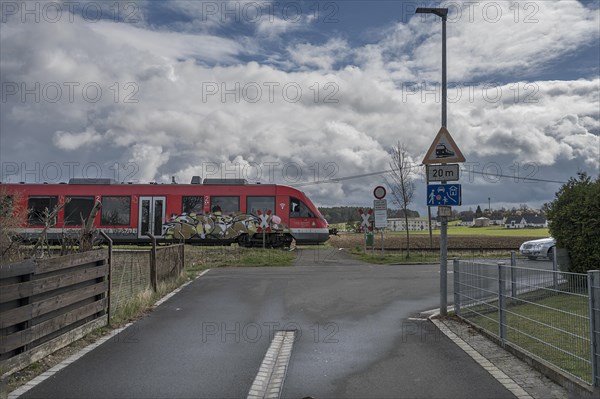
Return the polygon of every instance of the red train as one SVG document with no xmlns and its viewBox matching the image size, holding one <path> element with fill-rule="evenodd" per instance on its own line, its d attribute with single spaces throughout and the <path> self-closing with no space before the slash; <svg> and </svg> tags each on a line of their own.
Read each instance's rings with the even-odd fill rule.
<svg viewBox="0 0 600 399">
<path fill-rule="evenodd" d="M 52 241 L 60 240 L 66 233 L 77 231 L 98 200 L 102 205 L 94 220 L 94 225 L 105 232 L 117 243 L 134 243 L 147 242 L 151 239 L 146 234 L 151 233 L 159 240 L 174 240 L 205 244 L 226 244 L 235 242 L 248 246 L 262 242 L 264 237 L 268 245 L 275 246 L 288 245 L 294 238 L 297 243 L 323 243 L 329 238 L 328 224 L 315 206 L 303 192 L 288 186 L 271 184 L 251 184 L 239 179 L 206 179 L 203 183 L 199 177 L 193 177 L 191 184 L 132 184 L 118 183 L 110 179 L 71 179 L 68 184 L 0 184 L 0 194 L 10 196 L 17 209 L 27 209 L 19 233 L 27 239 L 35 239 L 42 231 L 44 224 L 44 211 L 53 209 L 58 205 L 63 204 L 52 227 L 48 229 L 48 238 Z"/>
</svg>

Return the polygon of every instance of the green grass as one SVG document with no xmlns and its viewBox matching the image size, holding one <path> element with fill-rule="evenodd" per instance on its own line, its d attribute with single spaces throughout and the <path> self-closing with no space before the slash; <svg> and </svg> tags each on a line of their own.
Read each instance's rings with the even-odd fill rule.
<svg viewBox="0 0 600 399">
<path fill-rule="evenodd" d="M 511 229 L 507 229 L 502 226 L 476 227 L 460 226 L 453 225 L 453 222 L 450 222 L 448 228 L 448 236 L 459 236 L 478 235 L 504 237 L 538 237 L 542 238 L 550 236 L 548 228 Z M 410 231 L 409 235 L 428 235 L 430 231 L 426 230 L 420 231 Z M 401 232 L 386 232 L 386 234 L 395 235 L 404 235 L 407 233 L 403 231 Z M 432 231 L 432 235 L 439 235 L 440 231 L 439 228 Z"/>
<path fill-rule="evenodd" d="M 186 245 L 185 253 L 186 261 L 186 270 L 189 273 L 197 273 L 210 268 L 234 266 L 244 266 L 248 267 L 267 266 L 290 266 L 296 257 L 296 252 L 291 252 L 287 250 L 277 249 L 248 248 L 240 247 L 236 245 L 229 246 L 207 247 Z"/>
<path fill-rule="evenodd" d="M 186 275 L 182 275 L 177 277 L 158 282 L 156 292 L 154 292 L 149 288 L 130 299 L 116 310 L 111 316 L 111 322 L 112 326 L 120 326 L 127 322 L 138 319 L 146 313 L 152 306 L 158 300 L 186 282 L 188 279 Z"/>
<path fill-rule="evenodd" d="M 589 321 L 581 316 L 587 316 L 588 306 L 588 298 L 581 296 L 561 294 L 542 299 L 530 300 L 540 305 L 561 310 L 553 310 L 530 304 L 519 304 L 515 306 L 507 306 L 507 335 L 508 341 L 553 364 L 565 371 L 589 383 L 591 382 L 591 365 L 575 358 L 551 346 L 553 346 L 574 354 L 584 359 L 590 359 L 590 352 L 589 341 L 579 337 L 589 338 Z M 462 315 L 473 323 L 494 334 L 499 336 L 498 312 L 487 313 L 483 316 L 469 312 L 469 308 L 463 308 Z M 481 312 L 492 307 L 488 305 L 483 305 L 473 310 Z"/>
<path fill-rule="evenodd" d="M 406 251 L 385 251 L 383 256 L 381 256 L 381 249 L 376 247 L 374 252 L 369 248 L 366 252 L 361 248 L 356 247 L 350 251 L 355 259 L 368 263 L 386 265 L 420 263 L 439 263 L 440 259 L 439 252 L 426 251 L 418 249 L 411 249 L 410 253 L 410 257 L 406 258 Z M 459 258 L 463 260 L 468 259 L 487 259 L 510 258 L 510 251 L 502 250 L 492 251 L 488 250 L 483 253 L 476 249 L 469 251 L 448 251 L 448 262 L 451 263 L 453 258 Z"/>
<path fill-rule="evenodd" d="M 439 256 L 428 254 L 418 253 L 414 254 L 407 258 L 405 254 L 397 253 L 386 253 L 381 257 L 381 250 L 376 248 L 374 256 L 370 250 L 366 254 L 363 250 L 357 251 L 351 251 L 355 259 L 368 263 L 385 265 L 419 263 L 434 263 L 439 262 Z"/>
</svg>

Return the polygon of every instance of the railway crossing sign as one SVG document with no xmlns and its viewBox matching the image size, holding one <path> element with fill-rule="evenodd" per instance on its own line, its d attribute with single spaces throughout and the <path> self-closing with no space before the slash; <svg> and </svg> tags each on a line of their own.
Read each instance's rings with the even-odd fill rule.
<svg viewBox="0 0 600 399">
<path fill-rule="evenodd" d="M 461 205 L 461 184 L 427 184 L 427 206 L 448 206 Z"/>
<path fill-rule="evenodd" d="M 267 210 L 267 212 L 263 214 L 260 210 L 257 210 L 257 214 L 260 220 L 260 224 L 257 230 L 259 233 L 264 231 L 269 232 L 271 232 L 270 224 L 271 214 L 271 210 Z"/>
<path fill-rule="evenodd" d="M 363 212 L 363 210 L 359 208 L 359 212 L 362 219 L 361 223 L 361 227 L 366 229 L 370 229 L 370 217 L 373 211 L 370 208 L 367 212 Z"/>
<path fill-rule="evenodd" d="M 422 162 L 423 164 L 428 165 L 443 163 L 461 162 L 465 162 L 465 158 L 448 131 L 445 127 L 442 127 L 438 133 L 426 154 Z"/>
</svg>

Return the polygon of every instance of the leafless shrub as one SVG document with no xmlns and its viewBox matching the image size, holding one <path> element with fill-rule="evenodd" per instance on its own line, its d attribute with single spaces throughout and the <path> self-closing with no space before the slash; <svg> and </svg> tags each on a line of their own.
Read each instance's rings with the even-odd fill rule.
<svg viewBox="0 0 600 399">
<path fill-rule="evenodd" d="M 17 261 L 22 259 L 22 241 L 17 233 L 17 229 L 25 220 L 27 214 L 26 210 L 19 206 L 21 197 L 21 194 L 9 194 L 4 188 L 0 188 L 0 259 L 3 263 Z"/>
</svg>

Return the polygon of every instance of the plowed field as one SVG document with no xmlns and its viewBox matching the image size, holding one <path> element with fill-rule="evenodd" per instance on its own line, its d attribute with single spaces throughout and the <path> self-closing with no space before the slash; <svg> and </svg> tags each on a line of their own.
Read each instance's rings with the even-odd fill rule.
<svg viewBox="0 0 600 399">
<path fill-rule="evenodd" d="M 522 243 L 526 241 L 540 238 L 538 237 L 506 237 L 480 236 L 475 235 L 471 236 L 463 235 L 465 236 L 448 236 L 448 245 L 449 249 L 457 248 L 472 249 L 513 249 L 517 250 Z M 341 248 L 347 248 L 362 247 L 364 244 L 364 235 L 355 233 L 340 233 L 339 236 L 331 236 L 328 242 L 329 245 Z M 385 234 L 385 248 L 406 248 L 406 236 L 395 234 Z M 410 237 L 410 247 L 413 249 L 423 249 L 430 248 L 429 235 L 418 234 Z M 433 236 L 433 248 L 439 248 L 440 236 Z M 381 247 L 380 234 L 375 234 L 375 247 Z"/>
</svg>

